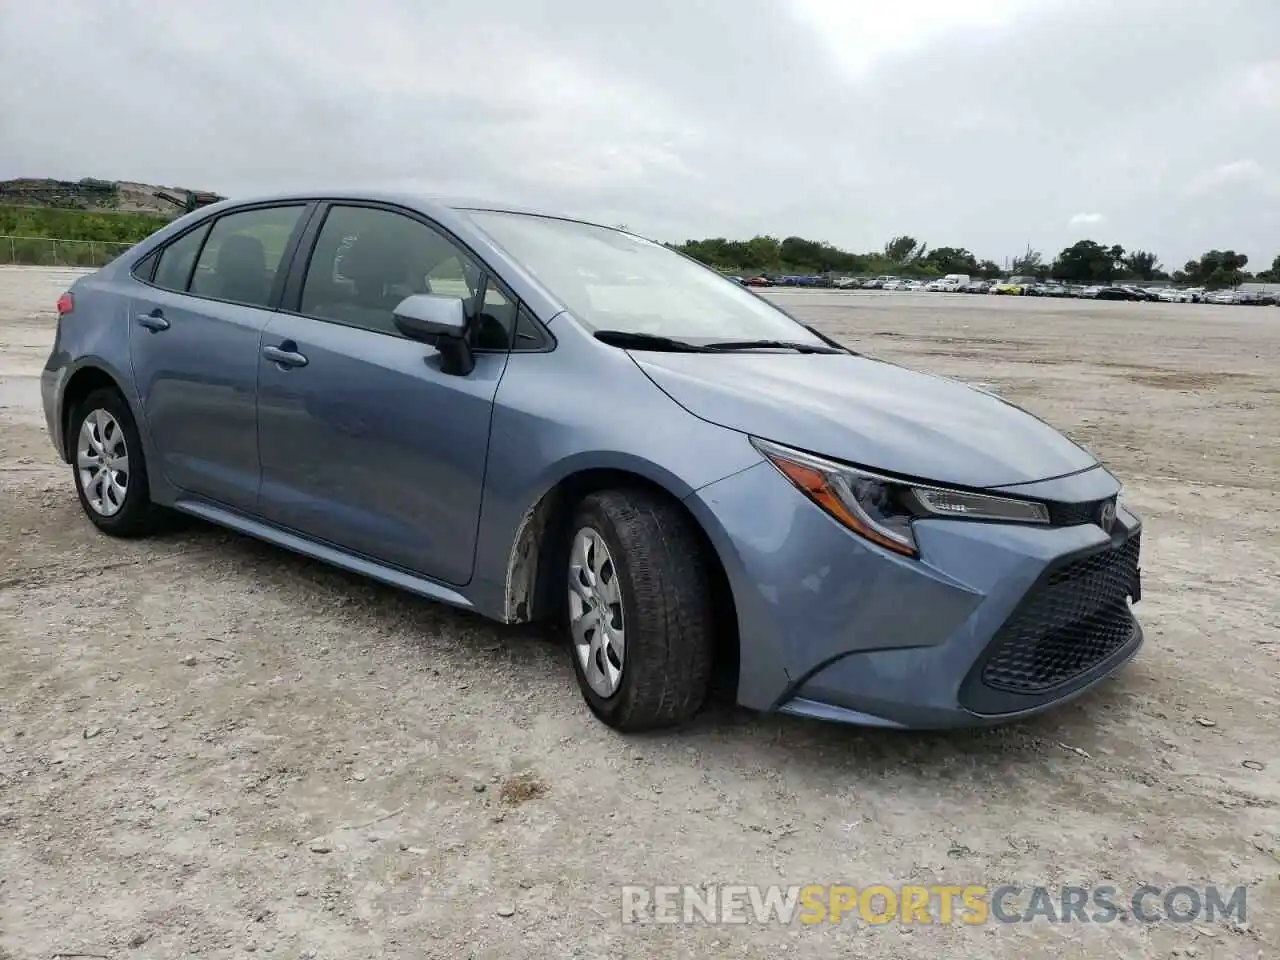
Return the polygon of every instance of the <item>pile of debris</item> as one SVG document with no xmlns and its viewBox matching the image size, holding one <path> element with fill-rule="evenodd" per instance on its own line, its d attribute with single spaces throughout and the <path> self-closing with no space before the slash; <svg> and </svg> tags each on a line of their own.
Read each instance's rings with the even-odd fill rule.
<svg viewBox="0 0 1280 960">
<path fill-rule="evenodd" d="M 173 216 L 225 199 L 214 192 L 161 186 L 133 182 L 100 180 L 92 178 L 70 181 L 47 178 L 19 178 L 0 182 L 0 204 L 92 210 L 112 210 Z"/>
</svg>

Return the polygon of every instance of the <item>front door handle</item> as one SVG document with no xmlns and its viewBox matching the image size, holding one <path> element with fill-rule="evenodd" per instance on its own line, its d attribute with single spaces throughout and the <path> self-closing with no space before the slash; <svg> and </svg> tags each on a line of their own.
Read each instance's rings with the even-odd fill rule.
<svg viewBox="0 0 1280 960">
<path fill-rule="evenodd" d="M 154 332 L 158 332 L 166 330 L 170 328 L 170 323 L 158 309 L 149 314 L 140 315 L 136 317 L 136 322 L 141 326 Z"/>
<path fill-rule="evenodd" d="M 285 368 L 304 367 L 308 362 L 307 357 L 296 350 L 296 345 L 291 341 L 286 341 L 279 346 L 270 346 L 264 347 L 262 352 L 264 357 Z"/>
</svg>

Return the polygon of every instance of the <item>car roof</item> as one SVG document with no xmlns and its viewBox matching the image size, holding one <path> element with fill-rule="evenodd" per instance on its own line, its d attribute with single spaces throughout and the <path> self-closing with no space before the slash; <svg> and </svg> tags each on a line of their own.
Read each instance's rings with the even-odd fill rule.
<svg viewBox="0 0 1280 960">
<path fill-rule="evenodd" d="M 222 200 L 218 203 L 200 208 L 201 213 L 252 204 L 319 200 L 383 202 L 418 210 L 429 215 L 438 215 L 447 211 L 461 213 L 481 211 L 524 214 L 577 222 L 609 229 L 618 229 L 586 219 L 512 203 L 487 199 L 451 196 L 426 192 L 340 187 L 332 189 L 319 189 L 249 195 Z"/>
</svg>

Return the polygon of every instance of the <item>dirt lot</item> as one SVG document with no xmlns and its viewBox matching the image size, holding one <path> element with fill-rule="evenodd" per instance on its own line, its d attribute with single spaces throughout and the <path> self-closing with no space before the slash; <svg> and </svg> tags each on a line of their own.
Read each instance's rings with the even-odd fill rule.
<svg viewBox="0 0 1280 960">
<path fill-rule="evenodd" d="M 1052 715 L 1016 727 L 978 733 L 914 735 L 855 730 L 716 707 L 687 732 L 625 739 L 592 720 L 579 699 L 566 653 L 534 630 L 503 628 L 363 581 L 236 535 L 199 526 L 152 541 L 122 544 L 94 534 L 44 433 L 35 381 L 53 333 L 52 303 L 70 277 L 50 271 L 0 269 L 0 959 L 101 954 L 105 957 L 740 957 L 1275 957 L 1280 949 L 1280 590 L 1280 309 L 842 293 L 786 294 L 799 314 L 869 353 L 984 384 L 1073 434 L 1116 469 L 1148 524 L 1144 542 L 1146 648 L 1115 682 Z M 1140 885 L 1249 886 L 1249 921 L 951 926 L 621 926 L 622 883 L 1112 884 L 1126 895 Z"/>
</svg>

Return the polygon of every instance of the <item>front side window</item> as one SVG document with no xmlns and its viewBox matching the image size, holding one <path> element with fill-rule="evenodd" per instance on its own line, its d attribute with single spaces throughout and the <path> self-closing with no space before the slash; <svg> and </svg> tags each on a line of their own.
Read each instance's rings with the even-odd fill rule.
<svg viewBox="0 0 1280 960">
<path fill-rule="evenodd" d="M 178 238 L 163 249 L 152 281 L 154 285 L 171 291 L 184 292 L 191 278 L 194 263 L 210 227 L 206 224 L 191 231 Z"/>
<path fill-rule="evenodd" d="M 392 211 L 377 208 L 335 205 L 329 210 L 311 256 L 303 285 L 299 313 L 384 333 L 399 335 L 393 319 L 393 310 L 407 295 L 427 293 L 459 297 L 465 301 L 468 316 L 475 316 L 483 273 L 474 260 L 438 231 L 417 220 Z"/>
<path fill-rule="evenodd" d="M 641 333 L 690 341 L 773 339 L 822 345 L 822 341 L 778 309 L 731 280 L 656 243 L 614 229 L 529 214 L 471 210 L 469 215 L 488 235 L 533 274 L 590 329 Z"/>
<path fill-rule="evenodd" d="M 191 293 L 256 306 L 269 307 L 277 273 L 290 238 L 305 208 L 302 204 L 254 209 L 225 215 L 217 219 L 200 254 L 190 286 Z"/>
</svg>

